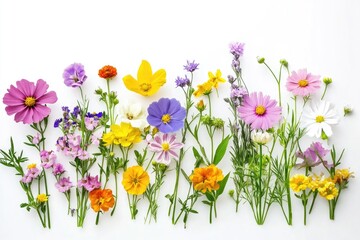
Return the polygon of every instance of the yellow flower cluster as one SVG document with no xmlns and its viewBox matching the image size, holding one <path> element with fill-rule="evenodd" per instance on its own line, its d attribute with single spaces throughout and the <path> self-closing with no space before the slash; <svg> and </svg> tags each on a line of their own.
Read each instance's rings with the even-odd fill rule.
<svg viewBox="0 0 360 240">
<path fill-rule="evenodd" d="M 41 203 L 49 201 L 48 200 L 48 196 L 45 194 L 39 194 L 37 197 L 37 201 Z"/>
<path fill-rule="evenodd" d="M 119 145 L 120 145 L 124 147 L 128 147 L 132 144 L 137 143 L 141 141 L 141 133 L 139 129 L 137 128 L 132 127 L 130 123 L 127 123 L 123 122 L 119 125 L 114 124 L 110 126 L 110 132 L 103 135 L 102 139 L 105 144 L 103 145 L 108 146 L 112 144 Z"/>
<path fill-rule="evenodd" d="M 352 178 L 353 176 L 353 172 L 350 172 L 349 169 L 340 169 L 336 170 L 334 178 L 334 182 L 340 184 L 344 183 L 342 182 L 347 182 L 351 176 Z"/>
<path fill-rule="evenodd" d="M 203 95 L 207 95 L 211 93 L 212 88 L 218 89 L 217 88 L 219 83 L 223 83 L 227 81 L 223 78 L 222 79 L 222 74 L 220 70 L 218 69 L 215 74 L 214 74 L 210 72 L 208 73 L 209 79 L 204 83 L 197 86 L 197 90 L 193 93 L 195 97 L 199 97 Z"/>
<path fill-rule="evenodd" d="M 192 182 L 195 190 L 200 191 L 204 193 L 208 191 L 217 190 L 218 190 L 220 186 L 219 183 L 224 177 L 221 169 L 217 168 L 214 164 L 210 165 L 210 166 L 202 168 L 195 168 L 193 174 L 189 177 Z"/>
</svg>

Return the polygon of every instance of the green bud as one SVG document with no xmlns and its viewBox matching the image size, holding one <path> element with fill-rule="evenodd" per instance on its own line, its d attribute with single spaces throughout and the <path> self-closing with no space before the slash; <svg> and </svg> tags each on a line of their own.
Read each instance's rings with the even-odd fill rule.
<svg viewBox="0 0 360 240">
<path fill-rule="evenodd" d="M 212 125 L 212 120 L 210 116 L 209 115 L 205 115 L 201 117 L 201 122 L 206 125 Z"/>
<path fill-rule="evenodd" d="M 230 197 L 233 197 L 234 196 L 234 192 L 235 192 L 232 188 L 231 191 L 230 189 L 228 193 Z"/>
<path fill-rule="evenodd" d="M 222 129 L 224 126 L 224 121 L 220 118 L 213 118 L 212 123 L 215 128 Z"/>
<path fill-rule="evenodd" d="M 321 138 L 323 140 L 327 140 L 328 138 L 328 137 L 324 131 L 322 129 Z"/>
<path fill-rule="evenodd" d="M 282 65 L 286 68 L 288 68 L 288 63 L 285 59 L 281 59 L 280 62 L 281 66 Z"/>
<path fill-rule="evenodd" d="M 343 110 L 344 112 L 344 116 L 351 114 L 353 111 L 353 110 L 352 106 L 348 105 L 346 106 L 345 106 Z"/>
<path fill-rule="evenodd" d="M 95 94 L 100 95 L 104 92 L 103 91 L 101 88 L 99 88 L 95 90 Z"/>
<path fill-rule="evenodd" d="M 331 84 L 332 82 L 332 78 L 326 77 L 324 77 L 323 82 L 327 85 Z"/>
<path fill-rule="evenodd" d="M 120 102 L 119 101 L 117 98 L 113 100 L 114 105 L 116 105 Z"/>
<path fill-rule="evenodd" d="M 261 57 L 257 57 L 257 60 L 259 64 L 263 64 L 265 62 L 265 58 Z"/>
</svg>

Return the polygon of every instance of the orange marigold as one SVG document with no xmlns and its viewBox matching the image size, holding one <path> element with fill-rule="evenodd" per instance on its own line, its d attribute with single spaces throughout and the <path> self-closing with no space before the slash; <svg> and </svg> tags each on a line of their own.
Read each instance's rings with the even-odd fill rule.
<svg viewBox="0 0 360 240">
<path fill-rule="evenodd" d="M 139 195 L 143 194 L 146 190 L 146 189 L 150 182 L 150 178 L 147 172 L 140 166 L 131 166 L 133 167 L 129 167 L 123 174 L 123 177 L 122 184 L 127 193 L 134 195 Z"/>
<path fill-rule="evenodd" d="M 108 79 L 114 78 L 117 74 L 117 69 L 115 67 L 108 65 L 107 65 L 103 67 L 99 70 L 98 74 L 101 78 Z"/>
<path fill-rule="evenodd" d="M 217 168 L 213 163 L 212 165 L 202 168 L 195 168 L 193 174 L 189 177 L 192 182 L 195 190 L 200 191 L 204 193 L 208 191 L 217 190 L 220 188 L 219 182 L 224 179 L 224 177 L 221 169 Z"/>
<path fill-rule="evenodd" d="M 114 206 L 115 201 L 112 193 L 112 190 L 108 189 L 94 189 L 96 190 L 92 190 L 89 194 L 89 198 L 91 202 L 91 207 L 95 212 L 99 212 L 101 210 L 105 212 L 107 211 Z"/>
</svg>

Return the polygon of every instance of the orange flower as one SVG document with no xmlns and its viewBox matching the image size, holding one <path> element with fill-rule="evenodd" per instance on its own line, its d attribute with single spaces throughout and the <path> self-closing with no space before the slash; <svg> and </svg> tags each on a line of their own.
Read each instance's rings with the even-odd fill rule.
<svg viewBox="0 0 360 240">
<path fill-rule="evenodd" d="M 108 79 L 114 78 L 117 74 L 117 69 L 115 67 L 108 65 L 105 66 L 99 70 L 98 74 L 101 78 Z"/>
<path fill-rule="evenodd" d="M 200 191 L 204 193 L 207 191 L 218 190 L 220 186 L 218 182 L 222 180 L 223 180 L 224 177 L 222 173 L 222 170 L 218 168 L 214 165 L 213 164 L 209 166 L 202 168 L 196 168 L 193 173 L 190 177 L 190 179 L 192 182 L 195 190 Z"/>
<path fill-rule="evenodd" d="M 122 184 L 127 193 L 134 195 L 139 195 L 143 194 L 146 190 L 146 189 L 150 182 L 150 179 L 148 173 L 140 166 L 132 166 L 134 167 L 130 167 L 123 173 L 123 177 Z"/>
<path fill-rule="evenodd" d="M 115 201 L 112 193 L 112 190 L 108 189 L 95 189 L 89 193 L 89 198 L 91 202 L 91 207 L 95 212 L 99 212 L 101 210 L 105 212 L 107 211 L 114 206 Z"/>
</svg>

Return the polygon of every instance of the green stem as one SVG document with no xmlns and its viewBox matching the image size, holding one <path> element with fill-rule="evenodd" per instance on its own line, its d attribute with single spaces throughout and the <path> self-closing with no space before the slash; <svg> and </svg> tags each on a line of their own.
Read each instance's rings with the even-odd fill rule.
<svg viewBox="0 0 360 240">
<path fill-rule="evenodd" d="M 117 205 L 118 195 L 118 184 L 117 175 L 115 172 L 114 176 L 115 180 L 115 199 L 116 199 L 113 209 L 111 213 L 111 215 L 112 217 L 114 213 Z"/>
</svg>

